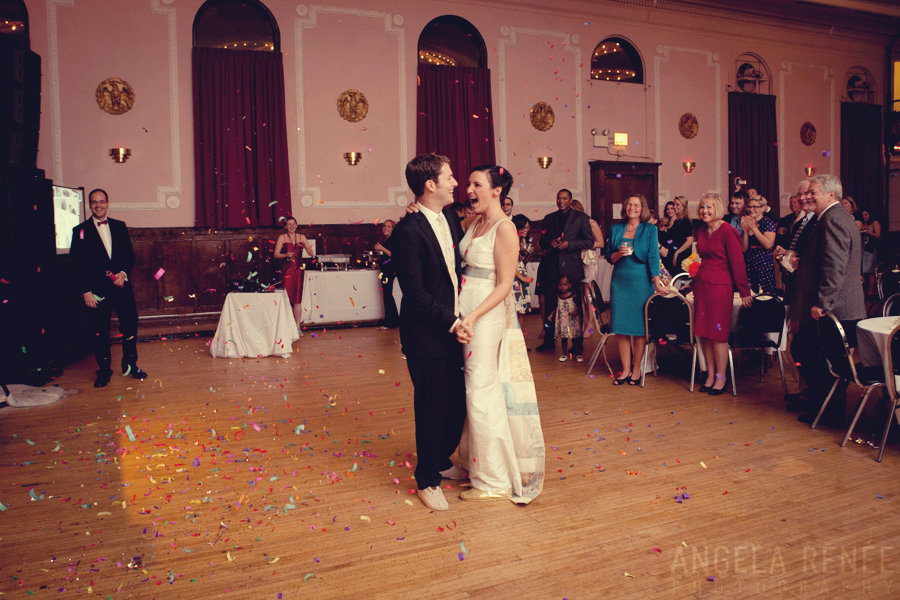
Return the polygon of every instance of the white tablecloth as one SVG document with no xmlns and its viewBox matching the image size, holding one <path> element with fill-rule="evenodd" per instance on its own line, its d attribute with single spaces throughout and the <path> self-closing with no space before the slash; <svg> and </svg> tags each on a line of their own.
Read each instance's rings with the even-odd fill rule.
<svg viewBox="0 0 900 600">
<path fill-rule="evenodd" d="M 381 282 L 379 278 L 379 270 L 367 270 L 339 271 L 323 271 L 305 270 L 301 303 L 302 310 L 301 323 L 333 323 L 382 320 L 385 316 Z M 399 311 L 402 295 L 395 279 L 394 286 L 394 299 Z"/>
<path fill-rule="evenodd" d="M 601 257 L 599 261 L 597 282 L 603 296 L 604 301 L 608 304 L 610 300 L 610 286 L 613 267 L 606 259 Z M 539 306 L 539 297 L 535 292 L 537 280 L 537 270 L 540 262 L 531 262 L 526 265 L 526 272 L 533 280 L 528 287 L 532 300 L 531 303 L 533 308 L 537 309 Z"/>
<path fill-rule="evenodd" d="M 888 344 L 890 333 L 900 322 L 900 318 L 891 316 L 866 319 L 861 321 L 857 325 L 857 335 L 859 356 L 864 366 L 884 366 L 886 382 L 891 375 L 888 371 L 886 357 L 889 351 Z M 895 385 L 900 387 L 900 377 L 895 377 Z"/>
<path fill-rule="evenodd" d="M 737 326 L 738 314 L 742 305 L 740 297 L 734 297 L 733 302 L 732 313 L 730 325 L 730 331 L 734 332 Z M 780 351 L 786 351 L 788 338 L 787 325 L 786 320 L 782 333 L 781 346 L 777 349 Z M 702 351 L 698 350 L 698 365 L 701 371 L 706 371 L 705 357 Z M 693 310 L 693 294 L 689 293 L 686 298 Z M 777 334 L 766 334 L 774 342 L 777 338 Z M 771 353 L 771 349 L 767 349 L 767 353 Z"/>
<path fill-rule="evenodd" d="M 212 357 L 227 358 L 271 356 L 289 357 L 292 351 L 291 343 L 299 338 L 296 325 L 286 291 L 277 290 L 271 293 L 229 293 L 226 297 L 217 330 L 209 346 Z"/>
</svg>

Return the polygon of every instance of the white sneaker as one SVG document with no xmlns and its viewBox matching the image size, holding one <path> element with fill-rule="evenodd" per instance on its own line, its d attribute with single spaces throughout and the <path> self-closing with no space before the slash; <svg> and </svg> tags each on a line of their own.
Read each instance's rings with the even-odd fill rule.
<svg viewBox="0 0 900 600">
<path fill-rule="evenodd" d="M 568 358 L 568 356 L 564 354 L 565 355 L 561 355 L 558 360 L 559 360 L 560 363 L 566 362 Z"/>
<path fill-rule="evenodd" d="M 469 480 L 469 475 L 467 471 L 457 465 L 454 465 L 444 471 L 440 471 L 440 474 L 443 478 L 453 480 Z"/>
<path fill-rule="evenodd" d="M 440 487 L 436 486 L 418 490 L 417 494 L 426 506 L 432 510 L 439 511 L 443 511 L 448 510 L 449 506 Z"/>
</svg>

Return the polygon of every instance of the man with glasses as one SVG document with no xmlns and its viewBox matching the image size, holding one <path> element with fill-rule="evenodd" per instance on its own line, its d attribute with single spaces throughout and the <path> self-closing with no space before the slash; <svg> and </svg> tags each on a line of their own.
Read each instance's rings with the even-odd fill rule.
<svg viewBox="0 0 900 600">
<path fill-rule="evenodd" d="M 98 367 L 94 388 L 106 387 L 112 377 L 110 329 L 111 312 L 115 309 L 119 322 L 119 330 L 122 335 L 123 356 L 121 363 L 123 375 L 130 375 L 137 379 L 144 379 L 149 376 L 137 366 L 137 354 L 136 341 L 138 318 L 130 277 L 135 258 L 127 227 L 124 222 L 106 217 L 109 205 L 108 195 L 103 189 L 94 189 L 88 196 L 92 217 L 74 228 L 70 253 L 79 289 L 89 310 L 92 327 L 94 352 Z"/>
<path fill-rule="evenodd" d="M 511 218 L 514 204 L 513 199 L 507 196 L 501 200 L 501 206 L 503 211 L 506 216 Z"/>
</svg>

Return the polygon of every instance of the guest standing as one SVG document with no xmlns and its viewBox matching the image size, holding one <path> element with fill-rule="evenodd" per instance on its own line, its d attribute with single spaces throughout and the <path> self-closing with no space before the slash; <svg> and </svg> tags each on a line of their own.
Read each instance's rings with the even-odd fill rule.
<svg viewBox="0 0 900 600">
<path fill-rule="evenodd" d="M 383 243 L 375 242 L 374 249 L 383 253 L 380 262 L 380 274 L 379 278 L 382 284 L 382 292 L 385 311 L 385 319 L 383 325 L 377 329 L 383 330 L 394 329 L 399 325 L 399 318 L 393 292 L 395 273 L 392 261 L 392 242 L 391 237 L 395 224 L 394 220 L 386 220 L 383 224 L 383 233 L 386 239 Z"/>
<path fill-rule="evenodd" d="M 740 234 L 742 234 L 741 219 L 745 214 L 745 206 L 749 198 L 748 193 L 738 190 L 733 193 L 729 205 L 729 214 L 725 220 L 729 224 Z"/>
<path fill-rule="evenodd" d="M 717 194 L 704 194 L 698 206 L 698 215 L 704 224 L 698 231 L 697 251 L 701 261 L 699 270 L 693 281 L 695 332 L 706 360 L 708 377 L 700 391 L 715 395 L 721 395 L 725 387 L 728 362 L 728 343 L 733 305 L 733 292 L 738 291 L 743 306 L 749 306 L 752 302 L 740 239 L 736 231 L 722 220 L 725 215 L 724 207 Z"/>
<path fill-rule="evenodd" d="M 581 283 L 584 278 L 584 272 L 581 251 L 593 247 L 595 241 L 587 215 L 572 210 L 572 197 L 569 189 L 562 189 L 557 193 L 556 202 L 559 210 L 549 214 L 544 219 L 539 244 L 546 253 L 539 266 L 537 280 L 537 292 L 540 296 L 540 303 L 543 326 L 543 342 L 536 350 L 545 351 L 555 349 L 554 332 L 552 318 L 556 309 L 558 277 L 563 274 L 568 275 L 573 284 L 573 290 L 577 296 L 581 297 Z M 583 338 L 573 338 L 572 350 L 578 362 L 582 362 Z"/>
<path fill-rule="evenodd" d="M 853 217 L 858 227 L 862 230 L 863 215 L 859 210 L 855 201 L 852 197 L 848 196 L 840 199 L 840 202 L 843 208 L 847 210 Z"/>
<path fill-rule="evenodd" d="M 879 222 L 873 218 L 871 213 L 866 210 L 862 210 L 863 226 L 861 233 L 863 246 L 862 253 L 862 271 L 866 284 L 866 291 L 867 295 L 871 296 L 875 294 L 875 268 L 878 262 L 878 255 L 877 248 L 881 235 L 881 227 Z"/>
<path fill-rule="evenodd" d="M 306 236 L 297 232 L 297 220 L 293 217 L 288 217 L 285 223 L 286 232 L 278 236 L 273 257 L 285 260 L 282 267 L 283 286 L 293 307 L 293 313 L 300 337 L 304 335 L 300 325 L 302 314 L 302 308 L 301 304 L 303 280 L 302 251 L 305 250 L 310 257 L 314 256 L 314 252 Z"/>
<path fill-rule="evenodd" d="M 559 290 L 557 308 L 555 319 L 556 325 L 555 330 L 557 339 L 561 341 L 562 354 L 559 358 L 559 362 L 564 362 L 568 360 L 567 348 L 569 339 L 582 336 L 582 322 L 579 298 L 572 293 L 572 284 L 567 275 L 560 275 L 558 289 Z"/>
<path fill-rule="evenodd" d="M 88 196 L 92 217 L 73 229 L 70 255 L 76 274 L 78 288 L 89 311 L 94 339 L 93 348 L 98 368 L 94 388 L 106 387 L 112 377 L 111 362 L 110 322 L 112 310 L 116 311 L 122 336 L 122 347 L 123 355 L 121 363 L 123 375 L 131 374 L 133 378 L 144 379 L 149 376 L 137 366 L 137 354 L 136 339 L 138 324 L 138 317 L 132 285 L 130 279 L 135 258 L 127 227 L 124 222 L 106 217 L 109 205 L 107 193 L 101 189 L 94 189 Z"/>
<path fill-rule="evenodd" d="M 683 271 L 680 264 L 683 259 L 691 254 L 691 248 L 694 241 L 693 230 L 688 212 L 687 199 L 683 196 L 677 196 L 672 202 L 672 215 L 669 219 L 665 237 L 665 243 L 659 242 L 666 252 L 659 252 L 663 259 L 663 264 L 673 277 Z"/>
<path fill-rule="evenodd" d="M 613 385 L 638 385 L 641 373 L 637 373 L 637 377 L 630 377 L 641 367 L 645 346 L 644 306 L 654 291 L 665 295 L 667 291 L 660 281 L 658 241 L 657 227 L 649 224 L 649 208 L 645 197 L 639 193 L 627 197 L 623 210 L 627 221 L 612 226 L 606 249 L 607 260 L 614 266 L 611 282 L 610 302 L 611 314 L 611 332 L 617 335 L 622 371 L 619 377 L 613 381 Z"/>
<path fill-rule="evenodd" d="M 746 264 L 748 280 L 751 288 L 757 289 L 766 294 L 774 294 L 775 290 L 774 265 L 772 251 L 775 243 L 776 231 L 775 223 L 764 214 L 768 204 L 764 197 L 749 200 L 746 206 L 748 214 L 741 219 L 742 235 L 742 248 L 746 255 Z"/>
</svg>

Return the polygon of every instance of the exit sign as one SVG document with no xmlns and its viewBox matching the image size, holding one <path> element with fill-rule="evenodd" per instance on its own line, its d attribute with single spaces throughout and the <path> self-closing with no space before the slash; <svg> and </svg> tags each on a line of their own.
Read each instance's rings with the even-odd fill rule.
<svg viewBox="0 0 900 600">
<path fill-rule="evenodd" d="M 614 133 L 614 146 L 628 146 L 628 133 Z"/>
</svg>

